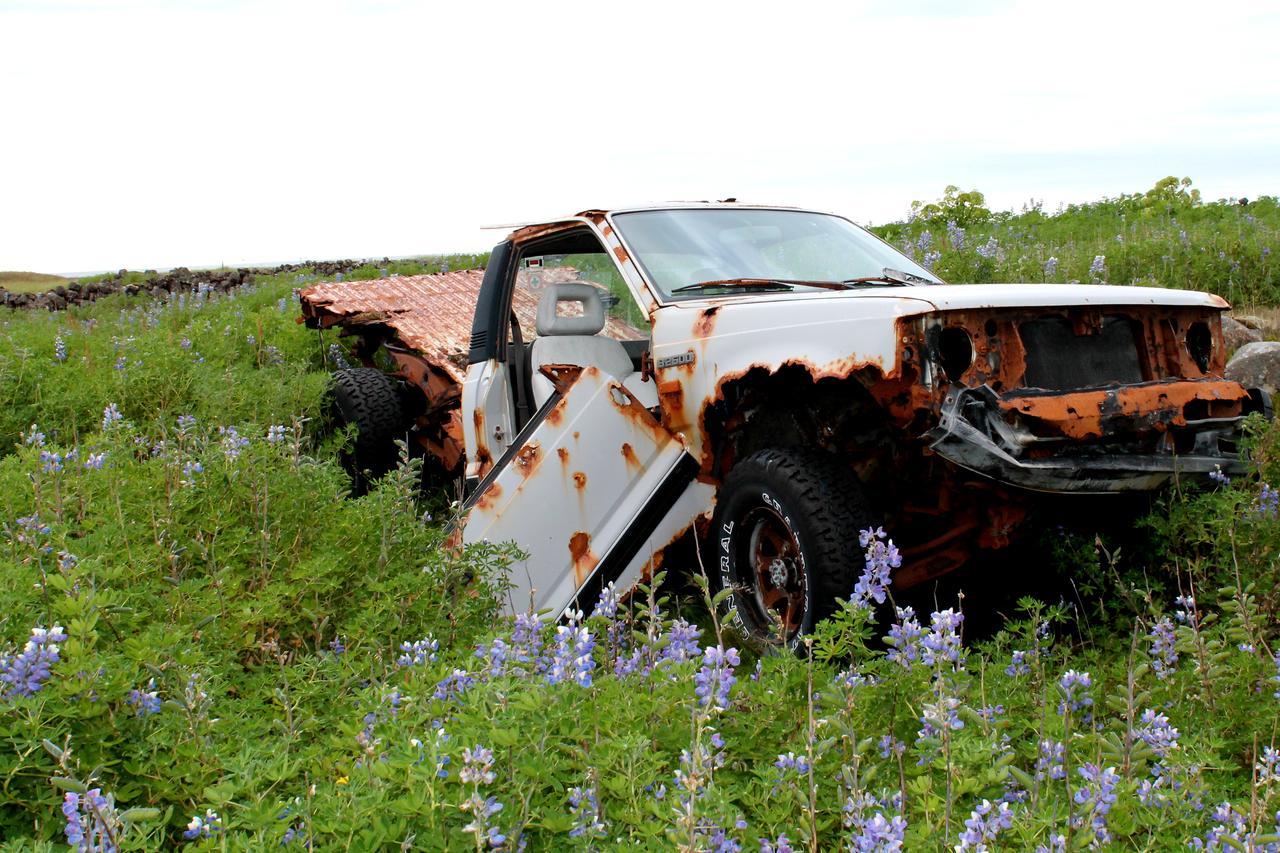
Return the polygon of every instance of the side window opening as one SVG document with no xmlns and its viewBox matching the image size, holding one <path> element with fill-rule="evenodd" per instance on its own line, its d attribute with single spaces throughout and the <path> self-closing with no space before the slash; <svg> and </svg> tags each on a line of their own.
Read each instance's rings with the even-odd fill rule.
<svg viewBox="0 0 1280 853">
<path fill-rule="evenodd" d="M 518 423 L 522 424 L 545 403 L 558 386 L 562 390 L 581 367 L 593 366 L 623 383 L 647 408 L 658 405 L 653 382 L 641 380 L 642 358 L 648 349 L 650 332 L 647 315 L 636 301 L 604 247 L 589 231 L 578 231 L 522 248 L 514 275 L 507 341 L 507 361 L 511 371 Z"/>
</svg>

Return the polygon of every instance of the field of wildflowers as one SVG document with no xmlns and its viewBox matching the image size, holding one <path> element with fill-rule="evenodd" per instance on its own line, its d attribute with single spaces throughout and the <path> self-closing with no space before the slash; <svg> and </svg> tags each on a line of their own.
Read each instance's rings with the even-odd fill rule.
<svg viewBox="0 0 1280 853">
<path fill-rule="evenodd" d="M 1280 202 L 1274 197 L 1203 202 L 1190 179 L 1168 177 L 1158 182 L 1149 190 L 1048 212 L 1031 200 L 1019 213 L 989 211 L 980 192 L 948 187 L 940 201 L 914 204 L 907 220 L 871 229 L 949 282 L 1101 282 L 1197 289 L 1217 293 L 1238 306 L 1280 304 L 1280 261 L 1272 254 L 1280 250 Z"/>
<path fill-rule="evenodd" d="M 963 597 L 922 604 L 894 600 L 884 581 L 901 556 L 885 531 L 863 531 L 865 575 L 800 656 L 753 657 L 717 623 L 704 582 L 661 578 L 624 603 L 609 589 L 595 610 L 555 626 L 531 614 L 504 623 L 493 616 L 509 549 L 491 547 L 453 553 L 440 549 L 448 498 L 420 492 L 415 460 L 353 500 L 336 453 L 344 437 L 327 427 L 324 388 L 342 346 L 294 323 L 300 274 L 271 278 L 227 296 L 190 293 L 162 302 L 115 296 L 74 312 L 0 317 L 0 838 L 5 849 L 310 849 L 1057 850 L 1116 847 L 1280 850 L 1280 519 L 1280 430 L 1259 426 L 1252 441 L 1259 474 L 1204 493 L 1172 492 L 1124 548 L 1083 531 L 1056 531 L 1039 570 L 1062 577 L 1063 598 L 1023 598 L 996 630 L 968 635 Z M 1062 256 L 1063 276 L 1086 277 L 1088 249 Z M 1033 254 L 994 230 L 999 252 Z M 1135 245 L 1142 258 L 1170 247 Z"/>
</svg>

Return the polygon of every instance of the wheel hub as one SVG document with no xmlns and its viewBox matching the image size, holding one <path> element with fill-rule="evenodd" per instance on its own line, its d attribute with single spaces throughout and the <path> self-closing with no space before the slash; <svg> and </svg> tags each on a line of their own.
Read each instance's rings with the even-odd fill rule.
<svg viewBox="0 0 1280 853">
<path fill-rule="evenodd" d="M 785 587 L 790 575 L 790 568 L 787 562 L 780 558 L 775 558 L 770 564 L 768 569 L 770 580 L 775 587 Z"/>
<path fill-rule="evenodd" d="M 778 626 L 789 636 L 802 627 L 807 606 L 806 579 L 802 567 L 800 546 L 795 533 L 785 519 L 771 507 L 757 507 L 745 520 L 743 528 L 749 532 L 745 542 L 745 558 L 752 568 L 754 577 L 754 597 L 757 610 L 766 621 Z"/>
</svg>

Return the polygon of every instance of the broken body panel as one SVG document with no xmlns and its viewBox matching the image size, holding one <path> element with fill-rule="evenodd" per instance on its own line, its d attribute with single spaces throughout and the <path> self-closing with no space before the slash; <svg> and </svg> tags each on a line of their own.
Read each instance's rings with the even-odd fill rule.
<svg viewBox="0 0 1280 853">
<path fill-rule="evenodd" d="M 481 278 L 475 273 L 417 277 L 412 295 L 379 282 L 318 286 L 302 292 L 303 314 L 313 326 L 337 325 L 380 342 L 430 404 L 416 426 L 438 446 L 440 412 L 451 412 L 444 435 L 466 449 L 468 475 L 482 479 L 469 500 L 460 530 L 462 542 L 514 539 L 531 557 L 513 570 L 512 610 L 587 608 L 603 583 L 627 589 L 660 567 L 664 549 L 711 516 L 716 486 L 737 458 L 772 441 L 820 447 L 838 455 L 883 502 L 887 521 L 915 544 L 894 583 L 905 586 L 951 571 L 979 549 L 1004 546 L 1027 515 L 1027 492 L 1106 493 L 1153 490 L 1177 475 L 1236 470 L 1235 433 L 1244 414 L 1265 408 L 1256 394 L 1221 378 L 1225 353 L 1219 320 L 1225 301 L 1197 292 L 1095 285 L 911 285 L 789 293 L 740 293 L 676 300 L 649 281 L 608 213 L 591 212 L 518 230 L 509 238 L 515 246 L 580 229 L 598 239 L 651 322 L 644 377 L 656 385 L 658 406 L 648 412 L 619 384 L 589 366 L 554 377 L 560 394 L 518 434 L 508 404 L 507 364 L 493 356 L 461 371 L 465 290 L 474 304 Z M 508 304 L 527 329 L 537 308 L 516 294 Z"/>
</svg>

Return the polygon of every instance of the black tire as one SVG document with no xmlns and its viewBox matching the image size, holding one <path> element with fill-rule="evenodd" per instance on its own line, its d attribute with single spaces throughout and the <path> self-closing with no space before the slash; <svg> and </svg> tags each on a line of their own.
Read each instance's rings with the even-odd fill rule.
<svg viewBox="0 0 1280 853">
<path fill-rule="evenodd" d="M 714 571 L 720 589 L 733 588 L 720 606 L 721 614 L 755 649 L 784 648 L 795 650 L 817 622 L 835 612 L 838 598 L 848 598 L 862 565 L 859 531 L 876 523 L 859 483 L 835 456 L 821 452 L 787 448 L 760 450 L 732 467 L 720 488 L 713 520 L 711 553 L 717 555 Z"/>
<path fill-rule="evenodd" d="M 356 368 L 338 371 L 333 378 L 333 415 L 338 426 L 355 425 L 356 433 L 352 447 L 343 453 L 342 462 L 352 477 L 354 493 L 359 494 L 366 492 L 372 482 L 395 468 L 398 462 L 398 450 L 394 441 L 405 438 L 405 420 L 401 399 L 394 382 L 381 371 L 371 368 Z"/>
</svg>

